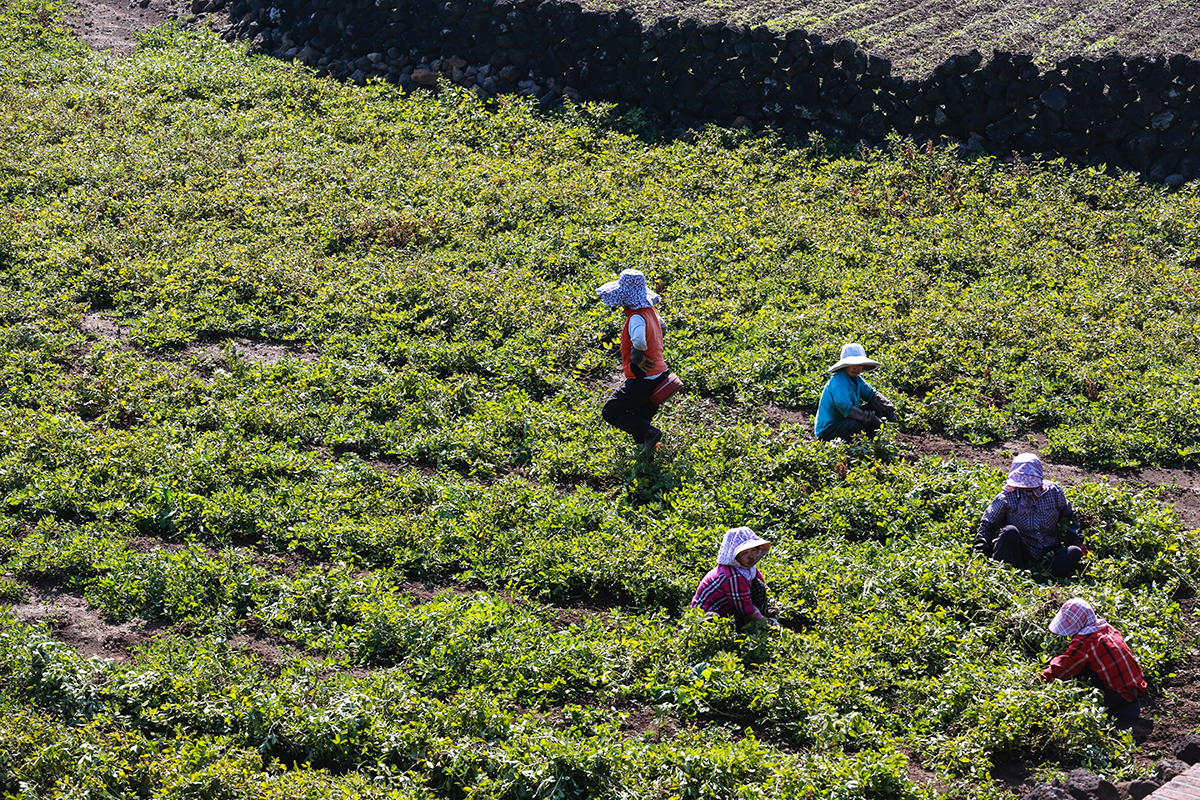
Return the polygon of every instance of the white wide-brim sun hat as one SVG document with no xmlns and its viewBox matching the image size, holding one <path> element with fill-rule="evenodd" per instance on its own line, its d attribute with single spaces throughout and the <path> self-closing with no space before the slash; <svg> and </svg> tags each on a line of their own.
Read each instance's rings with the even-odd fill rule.
<svg viewBox="0 0 1200 800">
<path fill-rule="evenodd" d="M 847 343 L 841 348 L 840 360 L 828 369 L 828 373 L 834 373 L 847 367 L 860 365 L 864 367 L 866 371 L 871 371 L 880 366 L 880 362 L 867 357 L 863 345 L 856 343 Z"/>
</svg>

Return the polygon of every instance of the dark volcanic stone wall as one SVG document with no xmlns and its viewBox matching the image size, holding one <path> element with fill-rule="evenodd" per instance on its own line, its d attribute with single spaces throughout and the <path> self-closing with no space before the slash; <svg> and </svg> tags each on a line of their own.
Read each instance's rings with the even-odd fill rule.
<svg viewBox="0 0 1200 800">
<path fill-rule="evenodd" d="M 488 95 L 515 93 L 536 97 L 545 108 L 562 98 L 606 101 L 653 110 L 674 134 L 710 121 L 724 125 L 770 125 L 801 136 L 814 131 L 849 142 L 881 143 L 892 130 L 918 141 L 958 141 L 967 149 L 1004 156 L 1040 154 L 1138 172 L 1173 186 L 1200 177 L 1200 63 L 1186 56 L 1070 58 L 1043 72 L 1028 55 L 997 52 L 986 62 L 978 52 L 952 56 L 921 81 L 893 77 L 888 60 L 868 55 L 847 39 L 829 43 L 798 29 L 780 35 L 767 29 L 666 17 L 644 27 L 627 9 L 612 13 L 583 10 L 577 3 L 534 0 L 274 0 L 194 0 L 209 11 L 228 1 L 233 34 L 251 38 L 261 51 L 299 61 L 339 78 L 360 82 L 377 77 L 409 88 L 454 83 Z"/>
</svg>

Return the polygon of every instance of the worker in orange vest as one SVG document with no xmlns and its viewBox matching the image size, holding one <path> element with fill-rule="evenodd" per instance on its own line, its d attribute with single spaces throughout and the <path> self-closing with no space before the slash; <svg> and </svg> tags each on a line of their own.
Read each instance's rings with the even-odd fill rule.
<svg viewBox="0 0 1200 800">
<path fill-rule="evenodd" d="M 662 298 L 647 287 L 644 274 L 639 270 L 625 269 L 617 279 L 598 287 L 597 293 L 602 302 L 613 308 L 623 307 L 626 319 L 621 336 L 622 363 L 626 381 L 614 390 L 604 405 L 602 415 L 607 423 L 630 434 L 642 446 L 639 454 L 651 460 L 664 433 L 651 423 L 661 403 L 683 384 L 668 370 L 663 355 L 663 323 L 654 307 Z"/>
</svg>

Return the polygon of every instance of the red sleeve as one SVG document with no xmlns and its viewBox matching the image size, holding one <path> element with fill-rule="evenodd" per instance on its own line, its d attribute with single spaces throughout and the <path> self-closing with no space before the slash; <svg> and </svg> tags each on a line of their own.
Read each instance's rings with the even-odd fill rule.
<svg viewBox="0 0 1200 800">
<path fill-rule="evenodd" d="M 1088 650 L 1084 645 L 1084 637 L 1074 636 L 1064 653 L 1052 659 L 1041 675 L 1046 680 L 1071 678 L 1080 673 L 1088 664 L 1090 657 Z"/>
</svg>

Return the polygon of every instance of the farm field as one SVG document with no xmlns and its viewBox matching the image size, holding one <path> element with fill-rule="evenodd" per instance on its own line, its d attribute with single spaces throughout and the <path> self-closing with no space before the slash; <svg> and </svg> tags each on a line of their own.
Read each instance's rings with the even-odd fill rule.
<svg viewBox="0 0 1200 800">
<path fill-rule="evenodd" d="M 765 25 L 779 32 L 799 27 L 830 40 L 853 38 L 866 52 L 893 60 L 893 74 L 911 78 L 922 77 L 952 54 L 978 49 L 986 58 L 996 49 L 1030 53 L 1043 66 L 1053 66 L 1059 59 L 1073 55 L 1101 55 L 1114 51 L 1127 55 L 1200 54 L 1200 25 L 1191 2 L 1180 0 L 1138 4 L 1117 0 L 1042 2 L 1035 0 L 871 0 L 855 3 L 809 0 L 782 3 L 753 0 L 586 0 L 585 7 L 613 9 L 628 5 L 644 20 L 670 15 L 754 26 Z"/>
<path fill-rule="evenodd" d="M 385 85 L 345 86 L 196 33 L 157 29 L 125 60 L 94 54 L 58 27 L 53 7 L 17 0 L 0 11 L 0 591 L 0 795 L 17 798 L 450 798 L 1001 797 L 1078 765 L 1127 781 L 1200 723 L 1191 646 L 1198 570 L 1197 503 L 1185 486 L 1200 461 L 1200 369 L 1194 272 L 1200 261 L 1200 199 L 1057 164 L 972 163 L 897 140 L 887 152 L 852 154 L 711 129 L 684 143 L 633 136 L 641 123 L 590 105 L 541 116 L 516 99 L 488 108 L 466 93 L 400 95 Z M 1011 453 L 1037 446 L 1066 475 L 1092 551 L 1086 575 L 1065 583 L 971 557 L 970 537 Z M 596 303 L 594 288 L 628 265 L 662 284 L 669 363 L 689 387 L 660 417 L 668 436 L 651 464 L 598 416 L 617 374 L 618 316 Z M 1123 631 L 1155 687 L 1143 723 L 1116 729 L 1091 690 L 1035 678 L 1063 642 L 1045 627 L 1067 597 L 1084 596 Z M 781 606 L 781 630 L 741 633 L 686 609 L 725 529 L 742 523 L 776 541 L 763 567 Z M 905 422 L 873 444 L 814 442 L 807 422 L 841 342 L 857 339 L 885 363 L 871 381 L 897 402 Z"/>
</svg>

